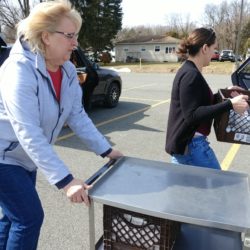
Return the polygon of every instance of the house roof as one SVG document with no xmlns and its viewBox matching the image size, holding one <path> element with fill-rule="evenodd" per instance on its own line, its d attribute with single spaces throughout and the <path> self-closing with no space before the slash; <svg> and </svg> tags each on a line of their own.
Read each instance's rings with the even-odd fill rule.
<svg viewBox="0 0 250 250">
<path fill-rule="evenodd" d="M 178 44 L 180 43 L 180 39 L 175 38 L 170 36 L 158 35 L 154 35 L 156 36 L 146 36 L 136 37 L 120 41 L 116 43 L 117 45 L 122 44 L 153 44 L 157 43 L 172 44 Z"/>
</svg>

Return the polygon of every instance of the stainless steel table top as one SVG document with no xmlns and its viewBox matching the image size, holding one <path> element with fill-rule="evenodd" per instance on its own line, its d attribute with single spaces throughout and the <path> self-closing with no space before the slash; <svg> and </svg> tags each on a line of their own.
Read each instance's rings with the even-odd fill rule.
<svg viewBox="0 0 250 250">
<path fill-rule="evenodd" d="M 204 226 L 229 230 L 239 232 L 243 232 L 250 228 L 250 202 L 249 179 L 247 174 L 235 172 L 217 170 L 205 168 L 188 166 L 128 157 L 124 157 L 115 163 L 113 167 L 98 180 L 89 192 L 90 197 L 97 202 L 161 218 Z"/>
</svg>

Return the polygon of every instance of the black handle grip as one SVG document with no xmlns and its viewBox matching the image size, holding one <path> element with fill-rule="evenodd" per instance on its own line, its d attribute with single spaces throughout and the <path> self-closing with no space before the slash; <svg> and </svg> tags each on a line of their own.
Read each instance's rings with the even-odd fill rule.
<svg viewBox="0 0 250 250">
<path fill-rule="evenodd" d="M 113 159 L 111 160 L 98 170 L 98 171 L 85 181 L 86 184 L 89 185 L 90 185 L 96 180 L 107 170 L 116 162 L 116 159 Z"/>
</svg>

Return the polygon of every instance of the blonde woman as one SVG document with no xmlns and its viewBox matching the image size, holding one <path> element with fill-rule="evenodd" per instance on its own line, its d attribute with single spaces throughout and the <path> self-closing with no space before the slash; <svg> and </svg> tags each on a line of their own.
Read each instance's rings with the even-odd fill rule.
<svg viewBox="0 0 250 250">
<path fill-rule="evenodd" d="M 36 249 L 40 230 L 44 216 L 41 204 L 35 188 L 36 172 L 38 168 L 43 172 L 49 183 L 63 189 L 70 200 L 76 203 L 89 203 L 85 190 L 89 188 L 82 180 L 74 178 L 68 168 L 59 158 L 53 149 L 53 145 L 63 125 L 67 123 L 77 136 L 81 138 L 90 150 L 103 157 L 116 158 L 122 156 L 121 152 L 112 149 L 109 143 L 93 124 L 85 112 L 81 104 L 82 94 L 74 65 L 69 61 L 72 51 L 78 44 L 77 39 L 82 20 L 78 12 L 72 8 L 68 1 L 52 1 L 38 4 L 32 11 L 29 16 L 18 24 L 18 38 L 12 49 L 9 57 L 1 67 L 0 76 L 0 206 L 4 216 L 0 220 L 0 249 L 15 250 L 19 249 L 32 250 Z"/>
</svg>

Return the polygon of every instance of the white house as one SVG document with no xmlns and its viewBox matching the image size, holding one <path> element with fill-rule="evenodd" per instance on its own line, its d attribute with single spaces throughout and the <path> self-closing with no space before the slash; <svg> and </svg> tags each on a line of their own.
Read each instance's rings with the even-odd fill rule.
<svg viewBox="0 0 250 250">
<path fill-rule="evenodd" d="M 168 36 L 161 36 L 148 36 L 138 37 L 126 40 L 120 41 L 115 44 L 115 57 L 116 61 L 125 62 L 129 59 L 141 59 L 142 61 L 159 62 L 177 62 L 178 60 L 176 53 L 177 48 L 180 42 L 180 39 L 175 38 Z"/>
</svg>

